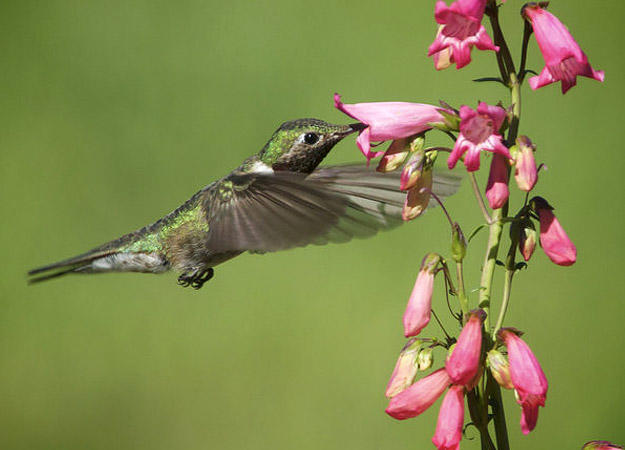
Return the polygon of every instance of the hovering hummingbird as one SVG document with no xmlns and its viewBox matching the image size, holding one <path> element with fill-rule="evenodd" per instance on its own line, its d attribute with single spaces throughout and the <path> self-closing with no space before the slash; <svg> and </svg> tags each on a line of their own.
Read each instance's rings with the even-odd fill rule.
<svg viewBox="0 0 625 450">
<path fill-rule="evenodd" d="M 162 273 L 173 269 L 180 273 L 178 284 L 198 289 L 214 275 L 213 267 L 245 252 L 259 253 L 270 252 L 306 245 L 348 241 L 353 237 L 366 237 L 400 224 L 405 193 L 399 191 L 399 176 L 395 174 L 380 174 L 362 165 L 348 165 L 317 168 L 320 163 L 334 146 L 347 135 L 365 128 L 365 124 L 335 125 L 316 119 L 301 119 L 282 123 L 259 153 L 246 159 L 240 166 L 223 178 L 203 188 L 177 209 L 154 223 L 74 257 L 29 271 L 30 284 L 73 273 L 129 272 Z M 440 196 L 450 196 L 458 188 L 458 180 L 452 176 L 435 176 L 433 190 Z"/>
</svg>

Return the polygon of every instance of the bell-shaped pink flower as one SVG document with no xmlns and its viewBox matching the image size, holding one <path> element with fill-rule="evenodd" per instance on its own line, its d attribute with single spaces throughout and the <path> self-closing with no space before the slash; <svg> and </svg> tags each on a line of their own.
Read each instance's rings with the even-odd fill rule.
<svg viewBox="0 0 625 450">
<path fill-rule="evenodd" d="M 464 390 L 463 386 L 453 385 L 446 394 L 442 402 L 440 409 L 435 433 L 432 439 L 432 441 L 439 450 L 454 450 L 459 448 L 459 443 L 462 437 L 462 431 L 464 420 Z"/>
<path fill-rule="evenodd" d="M 502 144 L 502 137 L 499 131 L 506 117 L 506 113 L 504 109 L 498 106 L 492 106 L 480 101 L 476 111 L 467 106 L 460 107 L 460 134 L 448 159 L 448 168 L 453 169 L 460 158 L 466 153 L 464 163 L 469 173 L 478 170 L 480 166 L 480 150 L 488 151 L 499 154 L 511 160 L 509 149 Z"/>
<path fill-rule="evenodd" d="M 516 141 L 517 145 L 517 149 L 512 156 L 513 156 L 515 167 L 514 177 L 520 190 L 527 192 L 531 191 L 534 187 L 537 181 L 537 168 L 534 156 L 534 151 L 535 147 L 527 136 L 520 136 Z"/>
<path fill-rule="evenodd" d="M 463 328 L 451 353 L 447 358 L 445 366 L 448 373 L 454 384 L 462 385 L 466 385 L 470 384 L 477 374 L 479 368 L 482 339 L 482 324 L 485 314 L 483 310 L 475 310 L 470 313 L 469 318 Z"/>
<path fill-rule="evenodd" d="M 357 144 L 363 154 L 369 160 L 384 153 L 371 151 L 371 142 L 376 142 L 399 139 L 414 135 L 430 129 L 432 123 L 443 123 L 443 117 L 438 111 L 440 107 L 424 104 L 401 102 L 383 102 L 348 104 L 342 103 L 339 93 L 334 95 L 335 108 L 368 126 L 358 133 Z"/>
<path fill-rule="evenodd" d="M 517 402 L 522 406 L 521 430 L 526 435 L 535 428 L 538 417 L 538 406 L 544 406 L 548 387 L 548 383 L 540 365 L 527 344 L 520 338 L 515 329 L 503 328 L 498 332 L 498 336 L 506 345 L 508 352 L 510 378 L 517 395 Z"/>
<path fill-rule="evenodd" d="M 415 417 L 429 408 L 451 383 L 451 381 L 445 369 L 440 369 L 425 377 L 419 380 L 411 386 L 391 399 L 385 412 L 396 419 L 402 420 Z"/>
<path fill-rule="evenodd" d="M 553 207 L 544 199 L 540 197 L 534 197 L 530 202 L 534 211 L 538 214 L 540 221 L 540 243 L 543 249 L 552 262 L 562 266 L 569 266 L 576 262 L 577 253 L 576 248 L 553 213 Z"/>
<path fill-rule="evenodd" d="M 579 75 L 600 81 L 604 81 L 604 72 L 594 70 L 589 63 L 588 58 L 571 35 L 565 25 L 560 22 L 558 18 L 542 8 L 536 3 L 532 3 L 524 7 L 523 13 L 532 25 L 537 42 L 545 62 L 545 66 L 539 75 L 529 79 L 530 87 L 534 90 L 549 84 L 560 81 L 563 94 L 576 84 L 576 77 Z"/>
<path fill-rule="evenodd" d="M 422 329 L 426 327 L 430 320 L 432 298 L 434 279 L 437 267 L 440 261 L 440 255 L 433 253 L 429 253 L 424 258 L 413 289 L 411 294 L 403 317 L 404 333 L 406 337 L 417 336 Z"/>
<path fill-rule="evenodd" d="M 403 391 L 413 383 L 418 371 L 417 358 L 421 350 L 422 342 L 416 339 L 411 339 L 402 350 L 397 361 L 386 389 L 385 396 L 391 398 Z"/>
<path fill-rule="evenodd" d="M 505 204 L 509 197 L 508 176 L 508 159 L 500 154 L 494 154 L 491 163 L 489 176 L 486 188 L 486 196 L 490 206 L 493 209 L 499 209 Z"/>
<path fill-rule="evenodd" d="M 444 1 L 438 0 L 435 7 L 435 21 L 441 25 L 434 41 L 428 49 L 428 56 L 434 56 L 435 67 L 439 70 L 455 62 L 458 70 L 471 62 L 471 50 L 474 45 L 481 50 L 491 50 L 498 51 L 499 47 L 495 46 L 481 23 L 487 0 L 457 0 L 448 7 Z"/>
</svg>

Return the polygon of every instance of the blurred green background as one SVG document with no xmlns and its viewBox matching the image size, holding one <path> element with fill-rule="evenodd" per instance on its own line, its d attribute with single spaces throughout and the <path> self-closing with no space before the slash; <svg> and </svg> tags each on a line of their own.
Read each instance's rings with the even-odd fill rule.
<svg viewBox="0 0 625 450">
<path fill-rule="evenodd" d="M 283 120 L 309 116 L 345 123 L 350 120 L 332 108 L 332 94 L 339 91 L 347 102 L 398 100 L 475 105 L 477 100 L 508 102 L 507 91 L 495 84 L 473 84 L 470 79 L 497 74 L 493 52 L 474 52 L 471 66 L 437 73 L 425 53 L 436 31 L 432 16 L 434 2 L 323 1 L 233 2 L 147 1 L 7 1 L 0 6 L 0 121 L 0 197 L 3 207 L 0 241 L 4 263 L 0 278 L 0 448 L 7 449 L 320 449 L 395 449 L 430 448 L 439 403 L 419 418 L 398 423 L 385 415 L 384 388 L 403 342 L 401 316 L 424 252 L 447 250 L 449 232 L 438 209 L 396 231 L 344 245 L 309 248 L 262 256 L 246 255 L 218 267 L 215 278 L 199 292 L 177 287 L 174 275 L 115 274 L 64 279 L 27 288 L 25 270 L 82 251 L 155 220 L 259 149 Z M 579 250 L 579 262 L 571 268 L 555 267 L 538 249 L 529 269 L 517 275 L 506 323 L 524 330 L 551 383 L 536 431 L 524 438 L 518 427 L 520 412 L 510 392 L 504 392 L 513 448 L 579 448 L 586 440 L 603 438 L 625 443 L 623 323 L 623 161 L 621 140 L 623 88 L 622 28 L 623 2 L 557 1 L 550 8 L 568 25 L 596 68 L 607 71 L 605 84 L 584 79 L 564 97 L 557 85 L 532 92 L 525 86 L 521 130 L 538 144 L 537 158 L 548 165 L 536 191 L 549 199 Z M 467 182 L 447 206 L 468 232 L 481 221 Z M 520 51 L 520 1 L 509 0 L 502 10 L 502 21 L 515 55 Z M 467 266 L 468 287 L 477 287 L 486 236 L 484 232 L 470 244 Z M 328 162 L 361 160 L 352 139 L 337 146 Z M 543 62 L 532 38 L 529 67 L 540 71 Z M 442 281 L 438 280 L 434 306 L 443 315 Z M 462 448 L 479 448 L 478 439 L 463 442 Z M 433 324 L 427 334 L 441 335 Z"/>
</svg>

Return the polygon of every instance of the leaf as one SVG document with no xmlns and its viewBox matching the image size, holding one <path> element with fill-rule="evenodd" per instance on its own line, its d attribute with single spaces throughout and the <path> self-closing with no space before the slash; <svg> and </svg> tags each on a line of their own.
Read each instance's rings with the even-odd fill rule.
<svg viewBox="0 0 625 450">
<path fill-rule="evenodd" d="M 472 239 L 474 237 L 484 228 L 487 226 L 485 224 L 481 224 L 483 225 L 480 225 L 475 229 L 472 231 L 468 238 L 468 242 L 470 242 Z"/>
</svg>

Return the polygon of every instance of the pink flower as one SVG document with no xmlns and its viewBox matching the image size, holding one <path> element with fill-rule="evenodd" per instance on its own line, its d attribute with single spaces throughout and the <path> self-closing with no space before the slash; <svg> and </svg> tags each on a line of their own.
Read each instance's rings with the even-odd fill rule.
<svg viewBox="0 0 625 450">
<path fill-rule="evenodd" d="M 464 420 L 464 389 L 462 386 L 454 385 L 449 390 L 445 396 L 441 405 L 440 409 L 435 433 L 432 439 L 432 441 L 439 450 L 451 450 L 459 448 L 459 443 L 462 437 L 462 431 Z"/>
<path fill-rule="evenodd" d="M 499 209 L 505 204 L 509 196 L 508 179 L 508 168 L 509 166 L 507 158 L 499 154 L 494 154 L 491 163 L 489 176 L 486 189 L 486 194 L 489 204 L 492 209 Z"/>
<path fill-rule="evenodd" d="M 424 258 L 418 276 L 411 294 L 403 317 L 404 333 L 406 337 L 415 336 L 429 323 L 430 317 L 434 278 L 437 267 L 440 261 L 440 256 L 434 253 L 429 253 Z"/>
<path fill-rule="evenodd" d="M 464 164 L 469 172 L 478 170 L 480 166 L 480 150 L 490 151 L 504 156 L 511 160 L 510 152 L 501 142 L 502 136 L 498 133 L 506 116 L 505 110 L 498 106 L 492 106 L 480 101 L 476 111 L 467 106 L 460 107 L 460 134 L 448 159 L 448 168 L 453 169 L 460 158 L 466 153 Z"/>
<path fill-rule="evenodd" d="M 406 345 L 400 354 L 386 389 L 385 396 L 391 398 L 403 391 L 412 384 L 418 372 L 417 358 L 420 353 L 422 342 L 412 338 Z"/>
<path fill-rule="evenodd" d="M 559 21 L 557 17 L 543 9 L 537 4 L 533 3 L 524 7 L 523 12 L 524 16 L 531 22 L 538 45 L 545 61 L 545 66 L 539 75 L 529 79 L 530 87 L 535 90 L 549 84 L 560 81 L 563 94 L 576 84 L 576 77 L 580 75 L 600 81 L 604 81 L 604 72 L 594 70 L 590 65 L 587 57 L 569 32 L 566 26 Z"/>
<path fill-rule="evenodd" d="M 499 47 L 495 46 L 481 23 L 487 0 L 458 0 L 447 6 L 445 2 L 441 0 L 436 2 L 435 11 L 435 21 L 441 25 L 434 41 L 428 49 L 428 56 L 434 56 L 435 66 L 438 70 L 447 67 L 455 61 L 458 70 L 471 62 L 471 50 L 474 45 L 481 50 L 491 50 L 498 51 Z"/>
<path fill-rule="evenodd" d="M 479 367 L 482 338 L 482 321 L 485 315 L 483 310 L 475 310 L 470 313 L 470 317 L 464 326 L 452 351 L 448 357 L 445 366 L 448 373 L 454 384 L 463 385 L 468 385 L 476 377 Z"/>
<path fill-rule="evenodd" d="M 335 108 L 368 126 L 360 132 L 356 143 L 367 159 L 367 161 L 384 153 L 371 151 L 371 142 L 401 139 L 431 129 L 431 123 L 443 122 L 443 118 L 438 111 L 440 108 L 432 105 L 402 102 L 383 102 L 371 103 L 343 104 L 339 94 L 334 95 Z"/>
<path fill-rule="evenodd" d="M 577 251 L 575 246 L 569 238 L 557 219 L 553 213 L 553 209 L 546 200 L 540 197 L 534 197 L 530 202 L 534 211 L 538 214 L 540 221 L 540 243 L 543 249 L 552 262 L 562 266 L 569 266 L 576 262 Z"/>
<path fill-rule="evenodd" d="M 584 444 L 581 450 L 622 450 L 623 448 L 622 446 L 614 444 L 608 441 L 593 440 L 595 441 L 590 441 Z"/>
<path fill-rule="evenodd" d="M 548 389 L 548 382 L 541 367 L 529 347 L 517 334 L 516 330 L 504 328 L 498 332 L 498 336 L 506 345 L 508 352 L 510 378 L 517 395 L 517 402 L 522 406 L 521 430 L 526 435 L 535 428 L 538 417 L 538 407 L 545 405 L 546 394 Z"/>
<path fill-rule="evenodd" d="M 514 152 L 513 157 L 515 165 L 515 179 L 520 190 L 527 192 L 531 191 L 534 187 L 537 181 L 537 168 L 534 156 L 534 151 L 535 147 L 527 136 L 521 136 L 516 140 L 517 146 L 517 150 Z"/>
<path fill-rule="evenodd" d="M 417 416 L 429 408 L 449 385 L 451 381 L 445 369 L 439 369 L 426 377 L 421 379 L 408 388 L 392 398 L 385 412 L 396 419 L 402 420 Z"/>
</svg>

